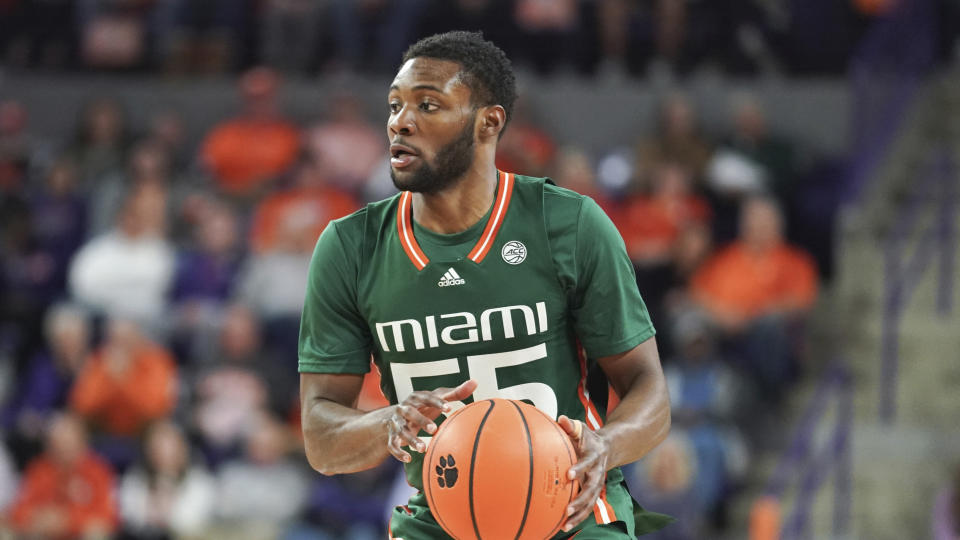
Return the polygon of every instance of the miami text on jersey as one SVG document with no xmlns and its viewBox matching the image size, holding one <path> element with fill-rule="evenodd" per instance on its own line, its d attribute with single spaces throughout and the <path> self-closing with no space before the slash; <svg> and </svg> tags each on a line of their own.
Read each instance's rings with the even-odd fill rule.
<svg viewBox="0 0 960 540">
<path fill-rule="evenodd" d="M 533 308 L 525 305 L 515 305 L 486 309 L 479 316 L 480 323 L 478 329 L 477 318 L 473 313 L 465 312 L 427 316 L 422 322 L 415 319 L 406 319 L 374 324 L 381 348 L 385 352 L 391 352 L 386 330 L 390 327 L 394 349 L 398 352 L 405 351 L 406 343 L 404 337 L 411 337 L 416 350 L 439 347 L 441 343 L 448 345 L 455 345 L 500 339 L 510 339 L 515 337 L 513 311 L 521 312 L 524 321 L 526 334 L 530 336 L 548 331 L 546 302 L 537 302 Z M 494 336 L 493 324 L 495 319 L 500 323 L 498 327 L 502 332 Z M 424 334 L 426 330 L 426 342 Z"/>
</svg>

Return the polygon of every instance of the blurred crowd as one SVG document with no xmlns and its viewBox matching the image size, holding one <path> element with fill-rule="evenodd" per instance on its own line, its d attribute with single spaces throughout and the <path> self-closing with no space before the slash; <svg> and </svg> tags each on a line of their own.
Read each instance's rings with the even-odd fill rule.
<svg viewBox="0 0 960 540">
<path fill-rule="evenodd" d="M 225 72 L 265 64 L 289 72 L 308 74 L 330 69 L 382 73 L 394 70 L 402 52 L 416 38 L 453 29 L 483 31 L 518 62 L 542 72 L 568 68 L 589 74 L 604 70 L 637 74 L 668 71 L 683 74 L 704 66 L 729 73 L 750 74 L 761 72 L 842 74 L 869 20 L 893 8 L 894 0 L 325 0 L 1 0 L 0 5 L 0 54 L 8 65 L 81 69 L 150 70 L 173 74 Z"/>
<path fill-rule="evenodd" d="M 392 195 L 384 130 L 350 94 L 338 95 L 324 118 L 305 126 L 286 116 L 277 94 L 283 78 L 270 68 L 256 67 L 238 78 L 243 109 L 207 130 L 194 147 L 177 112 L 157 113 L 143 125 L 131 125 L 121 101 L 97 96 L 74 119 L 64 118 L 60 140 L 40 139 L 30 128 L 30 111 L 14 99 L 0 102 L 0 510 L 3 527 L 23 538 L 381 538 L 389 505 L 403 503 L 407 489 L 393 460 L 364 474 L 327 478 L 311 472 L 303 457 L 299 431 L 297 337 L 308 264 L 317 236 L 331 219 L 346 215 L 367 201 Z M 500 169 L 553 178 L 559 184 L 596 198 L 621 232 L 655 323 L 673 405 L 674 426 L 669 440 L 643 462 L 627 469 L 631 484 L 646 506 L 683 518 L 661 538 L 696 538 L 728 526 L 726 504 L 741 485 L 750 455 L 768 443 L 765 428 L 803 367 L 805 320 L 831 267 L 830 225 L 839 182 L 836 164 L 812 158 L 769 124 L 761 102 L 743 93 L 730 103 L 730 133 L 708 135 L 700 128 L 696 108 L 681 92 L 664 97 L 656 125 L 638 127 L 634 144 L 599 155 L 560 145 L 538 123 L 534 101 L 522 102 L 498 149 Z M 384 403 L 373 372 L 359 404 L 370 409 Z"/>
</svg>

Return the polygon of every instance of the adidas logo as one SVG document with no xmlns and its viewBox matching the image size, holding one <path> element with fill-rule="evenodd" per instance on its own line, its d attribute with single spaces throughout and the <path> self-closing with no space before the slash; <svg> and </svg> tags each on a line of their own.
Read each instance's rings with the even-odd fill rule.
<svg viewBox="0 0 960 540">
<path fill-rule="evenodd" d="M 461 285 L 465 284 L 465 280 L 460 277 L 456 271 L 450 267 L 437 284 L 441 287 L 445 287 L 452 286 Z"/>
</svg>

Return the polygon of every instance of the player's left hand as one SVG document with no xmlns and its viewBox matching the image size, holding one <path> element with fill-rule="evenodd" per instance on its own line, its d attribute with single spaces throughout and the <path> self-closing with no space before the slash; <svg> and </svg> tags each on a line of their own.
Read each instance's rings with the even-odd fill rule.
<svg viewBox="0 0 960 540">
<path fill-rule="evenodd" d="M 566 532 L 570 530 L 589 516 L 601 493 L 605 483 L 610 446 L 608 441 L 593 431 L 586 428 L 582 422 L 562 415 L 558 418 L 558 423 L 571 439 L 577 452 L 578 460 L 569 470 L 568 478 L 579 482 L 580 490 L 578 496 L 571 501 L 567 508 L 567 519 L 561 529 Z"/>
</svg>

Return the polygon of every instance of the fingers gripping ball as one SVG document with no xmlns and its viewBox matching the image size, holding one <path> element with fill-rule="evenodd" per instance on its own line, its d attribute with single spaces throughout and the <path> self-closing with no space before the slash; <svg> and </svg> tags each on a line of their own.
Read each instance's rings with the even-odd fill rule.
<svg viewBox="0 0 960 540">
<path fill-rule="evenodd" d="M 473 403 L 456 411 L 441 425 L 428 447 L 423 467 L 423 485 L 432 513 L 444 530 L 456 540 L 497 540 L 501 539 L 542 540 L 556 533 L 564 521 L 566 507 L 577 492 L 576 482 L 568 480 L 566 473 L 576 461 L 576 453 L 570 439 L 554 420 L 538 409 L 521 401 L 498 399 L 491 399 Z"/>
</svg>

